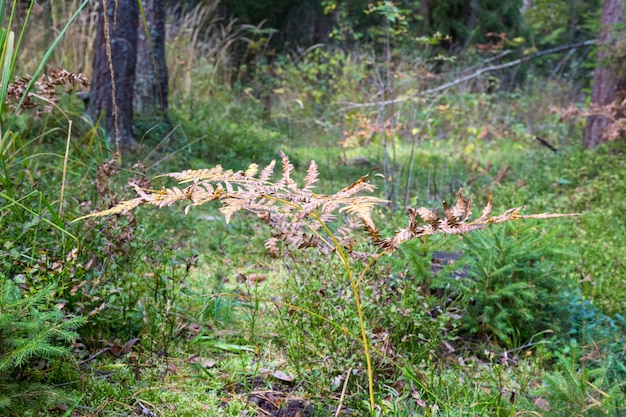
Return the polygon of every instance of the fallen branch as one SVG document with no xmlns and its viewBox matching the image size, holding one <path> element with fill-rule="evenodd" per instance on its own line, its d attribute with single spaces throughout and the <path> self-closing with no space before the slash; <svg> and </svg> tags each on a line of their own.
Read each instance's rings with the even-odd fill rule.
<svg viewBox="0 0 626 417">
<path fill-rule="evenodd" d="M 486 73 L 492 72 L 512 67 L 542 56 L 548 55 L 564 51 L 593 45 L 597 41 L 593 40 L 588 40 L 583 42 L 560 46 L 541 51 L 536 52 L 522 56 L 522 57 L 504 64 L 488 66 L 480 69 L 468 75 L 430 89 L 424 90 L 408 97 L 404 97 L 388 100 L 365 103 L 354 103 L 341 108 L 333 113 L 338 113 L 357 108 L 378 107 L 405 102 L 423 96 L 437 93 L 452 87 L 474 79 Z"/>
<path fill-rule="evenodd" d="M 558 153 L 558 149 L 556 148 L 548 142 L 540 137 L 536 135 L 533 137 L 541 144 L 549 149 L 555 153 Z"/>
</svg>

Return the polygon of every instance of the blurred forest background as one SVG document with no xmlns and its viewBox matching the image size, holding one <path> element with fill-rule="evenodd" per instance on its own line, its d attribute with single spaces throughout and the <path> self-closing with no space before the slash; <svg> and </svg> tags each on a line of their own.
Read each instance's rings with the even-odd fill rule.
<svg viewBox="0 0 626 417">
<path fill-rule="evenodd" d="M 0 414 L 11 416 L 364 416 L 601 416 L 626 414 L 626 180 L 624 139 L 626 95 L 626 0 L 318 1 L 0 0 Z M 181 207 L 141 208 L 103 217 L 84 217 L 131 201 L 146 202 L 148 190 L 193 194 L 194 188 L 173 188 L 170 180 L 156 176 L 188 170 L 231 169 L 251 176 L 274 160 L 282 161 L 283 203 L 301 212 L 288 227 L 252 213 L 236 213 L 227 223 L 217 201 L 183 211 Z M 580 216 L 508 222 L 454 237 L 444 232 L 409 239 L 392 254 L 380 243 L 423 218 L 422 227 L 465 222 L 444 203 L 469 210 L 458 189 L 472 202 L 475 219 L 487 205 L 496 215 L 524 205 L 523 213 L 576 213 Z M 357 204 L 322 217 L 329 205 L 311 210 L 297 196 L 344 201 L 365 182 L 374 186 L 376 234 L 348 221 Z M 294 237 L 309 215 L 319 223 Z M 361 260 L 344 257 L 349 254 L 377 253 Z M 225 181 L 220 192 L 235 193 Z"/>
</svg>

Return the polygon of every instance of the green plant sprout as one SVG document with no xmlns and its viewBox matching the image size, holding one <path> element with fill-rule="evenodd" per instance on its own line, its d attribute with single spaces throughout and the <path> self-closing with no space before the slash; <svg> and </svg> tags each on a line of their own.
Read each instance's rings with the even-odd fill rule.
<svg viewBox="0 0 626 417">
<path fill-rule="evenodd" d="M 437 234 L 461 234 L 484 228 L 489 225 L 524 219 L 543 219 L 576 215 L 547 213 L 526 215 L 520 214 L 522 207 L 508 209 L 502 215 L 492 216 L 491 195 L 479 218 L 470 222 L 471 204 L 459 191 L 455 205 L 451 207 L 444 201 L 444 218 L 424 207 L 407 209 L 409 220 L 406 226 L 398 230 L 390 237 L 382 237 L 372 218 L 373 209 L 387 200 L 359 193 L 375 191 L 370 174 L 363 176 L 348 186 L 331 195 L 315 194 L 314 185 L 319 176 L 316 163 L 311 161 L 302 188 L 291 178 L 294 168 L 287 156 L 281 152 L 282 174 L 277 182 L 271 181 L 276 163 L 273 161 L 259 173 L 259 165 L 253 164 L 245 171 L 225 170 L 219 165 L 211 169 L 189 170 L 161 175 L 174 178 L 181 184 L 192 183 L 185 188 L 174 187 L 157 190 L 144 189 L 131 183 L 139 197 L 121 203 L 109 209 L 80 217 L 75 222 L 85 218 L 128 213 L 141 205 L 168 206 L 180 201 L 188 202 L 185 213 L 192 207 L 218 200 L 221 204 L 220 210 L 228 223 L 234 214 L 240 211 L 252 212 L 271 227 L 271 236 L 264 244 L 270 256 L 278 257 L 280 253 L 279 243 L 283 242 L 283 250 L 290 252 L 298 249 L 313 248 L 326 255 L 334 254 L 339 257 L 350 282 L 367 369 L 370 410 L 375 410 L 373 370 L 370 339 L 367 332 L 360 291 L 360 284 L 366 273 L 380 256 L 393 253 L 401 244 L 414 239 Z M 364 229 L 372 250 L 368 252 L 355 251 L 358 242 L 354 233 Z M 366 262 L 363 268 L 357 275 L 351 260 Z M 341 216 L 343 225 L 331 229 L 331 223 L 337 220 Z"/>
</svg>

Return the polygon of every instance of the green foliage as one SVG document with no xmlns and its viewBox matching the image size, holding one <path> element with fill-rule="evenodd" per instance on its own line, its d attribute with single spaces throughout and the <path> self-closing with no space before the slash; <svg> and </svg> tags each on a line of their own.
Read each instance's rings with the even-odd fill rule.
<svg viewBox="0 0 626 417">
<path fill-rule="evenodd" d="M 390 261 L 391 265 L 389 271 L 379 267 L 366 282 L 364 291 L 372 302 L 365 306 L 369 318 L 382 337 L 401 354 L 411 358 L 410 362 L 419 363 L 438 357 L 441 347 L 455 338 L 461 319 L 458 300 L 453 299 L 453 294 L 435 289 L 433 285 L 433 274 L 431 270 L 432 246 L 424 240 L 417 242 L 408 242 L 401 248 L 402 256 Z"/>
<path fill-rule="evenodd" d="M 219 392 L 219 376 L 210 373 L 210 380 L 203 380 L 194 375 L 193 370 L 178 358 L 169 357 L 170 365 L 154 362 L 149 366 L 143 367 L 138 375 L 137 369 L 123 360 L 94 362 L 90 364 L 95 372 L 84 373 L 81 408 L 76 414 L 81 416 L 85 409 L 89 414 L 93 409 L 104 415 L 124 415 L 136 408 L 143 415 L 158 414 L 176 417 L 185 417 L 197 415 L 212 417 L 236 417 L 250 412 L 250 406 L 242 399 L 237 398 L 224 402 L 224 392 Z M 141 376 L 141 381 L 136 381 L 137 375 Z M 176 374 L 172 374 L 172 369 L 176 369 Z"/>
<path fill-rule="evenodd" d="M 86 322 L 85 318 L 66 315 L 58 296 L 63 285 L 61 277 L 65 272 L 66 263 L 71 263 L 74 254 L 64 258 L 66 248 L 78 239 L 66 229 L 61 218 L 64 182 L 61 181 L 61 204 L 57 210 L 36 186 L 29 168 L 35 169 L 27 160 L 39 156 L 25 152 L 24 134 L 29 126 L 19 114 L 24 110 L 46 103 L 39 110 L 43 113 L 50 113 L 57 100 L 55 87 L 73 83 L 83 77 L 61 70 L 54 70 L 40 80 L 48 60 L 68 28 L 89 1 L 84 1 L 59 31 L 56 38 L 44 52 L 30 78 L 15 79 L 16 67 L 19 58 L 25 55 L 22 45 L 35 2 L 31 2 L 22 15 L 17 0 L 12 3 L 0 0 L 0 225 L 2 232 L 0 253 L 0 412 L 15 415 L 38 410 L 63 397 L 58 390 L 53 389 L 47 384 L 44 367 L 35 365 L 37 360 L 44 362 L 65 359 L 70 351 L 69 345 L 77 338 L 77 328 Z M 32 91 L 38 93 L 38 101 L 33 101 Z M 15 26 L 20 26 L 19 33 L 14 32 Z"/>
<path fill-rule="evenodd" d="M 43 399 L 35 398 L 37 390 L 32 393 L 20 392 L 25 389 L 29 391 L 27 380 L 30 370 L 28 365 L 35 359 L 49 360 L 66 356 L 70 350 L 68 345 L 77 338 L 76 329 L 87 321 L 82 317 L 67 317 L 60 307 L 51 303 L 57 287 L 52 283 L 31 295 L 24 295 L 16 283 L 0 273 L 0 411 L 25 402 Z"/>
<path fill-rule="evenodd" d="M 461 47 L 470 43 L 483 42 L 487 39 L 485 35 L 489 32 L 496 33 L 505 32 L 510 39 L 519 36 L 522 26 L 520 11 L 522 4 L 522 0 L 509 0 L 505 1 L 491 0 L 482 0 L 474 2 L 469 2 L 461 0 L 434 2 L 431 12 L 432 16 L 431 30 L 440 32 L 446 35 L 451 35 L 455 43 Z"/>
<path fill-rule="evenodd" d="M 194 162 L 200 162 L 204 166 L 211 161 L 232 165 L 238 168 L 243 168 L 254 162 L 268 163 L 275 154 L 281 140 L 280 134 L 268 126 L 259 115 L 258 106 L 248 105 L 240 106 L 236 103 L 219 102 L 189 105 L 191 107 L 180 112 L 173 111 L 172 120 L 185 125 L 183 133 L 187 139 L 187 145 L 182 149 L 197 158 Z M 231 100 L 226 97 L 222 100 Z"/>
<path fill-rule="evenodd" d="M 464 239 L 463 253 L 470 261 L 470 275 L 468 279 L 452 279 L 447 281 L 447 285 L 458 291 L 466 304 L 462 328 L 472 334 L 477 334 L 484 338 L 493 334 L 506 348 L 516 348 L 531 340 L 539 333 L 559 330 L 560 325 L 554 317 L 562 317 L 563 310 L 559 293 L 568 287 L 567 281 L 563 279 L 555 266 L 556 252 L 545 245 L 546 239 L 535 227 L 522 226 L 503 228 L 485 233 L 477 233 Z"/>
<path fill-rule="evenodd" d="M 311 103 L 318 109 L 334 99 L 340 88 L 339 84 L 346 74 L 349 56 L 340 50 L 330 51 L 320 47 L 311 51 L 294 65 L 287 62 L 285 66 L 277 67 L 276 74 L 280 81 L 280 88 L 298 92 L 298 99 L 307 104 Z M 360 81 L 358 76 L 354 81 L 358 83 Z"/>
<path fill-rule="evenodd" d="M 454 41 L 458 46 L 463 47 L 470 43 L 484 42 L 486 33 L 491 32 L 496 33 L 505 32 L 512 38 L 520 34 L 523 27 L 521 12 L 522 0 L 499 1 L 495 0 L 482 0 L 470 3 L 462 0 L 442 2 L 405 1 L 401 2 L 385 1 L 349 0 L 345 1 L 326 0 L 319 2 L 311 2 L 306 0 L 261 2 L 255 0 L 237 1 L 228 0 L 223 2 L 226 10 L 246 23 L 258 25 L 264 21 L 265 25 L 279 30 L 276 40 L 280 39 L 276 47 L 281 51 L 286 45 L 308 47 L 316 43 L 330 41 L 346 50 L 365 45 L 370 46 L 391 40 L 398 46 L 405 48 L 413 46 L 410 34 L 424 36 L 437 32 L 452 36 Z M 314 33 L 304 34 L 291 26 L 289 21 L 298 15 L 298 20 L 310 22 Z"/>
<path fill-rule="evenodd" d="M 616 379 L 610 375 L 610 366 L 588 367 L 588 360 L 591 355 L 600 358 L 604 357 L 593 351 L 593 347 L 586 347 L 579 345 L 576 341 L 572 341 L 560 351 L 555 352 L 556 362 L 554 372 L 549 372 L 544 375 L 544 384 L 541 391 L 545 400 L 544 404 L 549 404 L 550 409 L 559 410 L 566 415 L 602 416 L 609 415 L 622 415 L 626 410 L 626 396 L 624 392 L 624 378 Z"/>
<path fill-rule="evenodd" d="M 606 315 L 582 296 L 581 291 L 577 290 L 563 294 L 562 299 L 568 313 L 567 326 L 563 330 L 563 335 L 591 352 L 585 356 L 585 365 L 587 369 L 593 369 L 602 368 L 606 377 L 615 382 L 623 380 L 626 376 L 626 353 L 623 348 L 626 344 L 626 318 L 621 314 L 617 314 L 613 317 Z"/>
<path fill-rule="evenodd" d="M 358 339 L 353 338 L 347 333 L 342 333 L 342 328 L 353 335 L 358 333 L 358 323 L 351 307 L 350 293 L 346 291 L 346 277 L 340 272 L 341 265 L 333 260 L 323 260 L 318 254 L 302 253 L 296 262 L 289 262 L 288 267 L 291 272 L 286 279 L 283 291 L 283 299 L 288 300 L 290 306 L 281 311 L 278 329 L 288 342 L 286 346 L 286 353 L 299 374 L 305 375 L 325 352 L 335 352 L 324 365 L 315 367 L 316 378 L 319 378 L 318 389 L 325 389 L 330 381 L 331 389 L 336 390 L 342 388 L 336 384 L 331 381 L 345 369 L 357 365 L 359 359 L 352 354 L 358 346 Z M 317 276 L 321 279 L 309 279 Z"/>
<path fill-rule="evenodd" d="M 251 94 L 264 104 L 268 115 L 272 114 L 274 120 L 284 123 L 288 122 L 287 129 L 291 130 L 294 126 L 288 127 L 292 122 L 329 114 L 329 103 L 356 100 L 366 100 L 366 94 L 373 93 L 373 76 L 370 63 L 363 59 L 357 59 L 352 55 L 340 49 L 318 45 L 302 54 L 285 55 L 277 57 L 270 63 L 265 60 L 259 60 L 250 65 L 251 78 L 248 82 L 249 87 L 243 91 Z"/>
<path fill-rule="evenodd" d="M 186 281 L 197 259 L 192 254 L 185 256 L 184 251 L 174 254 L 171 239 L 153 239 L 141 230 L 137 230 L 124 219 L 107 225 L 98 225 L 99 237 L 86 233 L 83 237 L 92 247 L 81 256 L 90 260 L 88 267 L 83 262 L 76 265 L 77 273 L 67 278 L 61 295 L 69 310 L 89 315 L 90 319 L 81 333 L 84 338 L 97 346 L 105 340 L 119 338 L 126 340 L 140 337 L 145 348 L 152 352 L 170 353 L 177 348 L 177 344 L 186 334 L 179 331 L 180 323 L 195 322 L 190 313 L 189 294 Z M 154 221 L 167 222 L 166 218 Z"/>
<path fill-rule="evenodd" d="M 566 0 L 538 0 L 530 3 L 524 11 L 524 19 L 531 32 L 534 42 L 538 45 L 551 46 L 577 42 L 588 39 L 593 37 L 597 31 L 602 6 L 602 2 L 598 0 L 581 0 L 573 2 Z"/>
<path fill-rule="evenodd" d="M 546 156 L 539 158 L 526 168 L 533 176 L 524 190 L 515 192 L 524 198 L 530 206 L 540 210 L 566 211 L 586 213 L 558 232 L 563 237 L 554 243 L 560 247 L 567 247 L 578 254 L 568 265 L 568 274 L 575 279 L 581 279 L 581 292 L 606 314 L 613 315 L 624 311 L 621 307 L 626 301 L 626 270 L 622 253 L 626 243 L 626 218 L 623 201 L 626 201 L 626 175 L 623 143 L 614 143 L 609 146 L 601 146 L 589 152 L 578 149 L 574 149 L 557 158 Z M 569 246 L 566 242 L 574 243 Z"/>
<path fill-rule="evenodd" d="M 602 0 L 578 0 L 573 2 L 568 0 L 540 0 L 531 2 L 524 10 L 523 15 L 529 40 L 534 47 L 544 48 L 577 43 L 593 39 L 597 36 L 602 8 Z M 583 84 L 588 83 L 591 72 L 588 70 L 596 64 L 591 60 L 596 54 L 586 49 L 571 50 L 566 57 L 560 55 L 550 55 L 540 58 L 534 62 L 535 67 L 543 74 L 553 76 L 558 72 Z"/>
<path fill-rule="evenodd" d="M 267 27 L 278 29 L 287 29 L 289 25 L 289 19 L 296 15 L 300 20 L 313 18 L 305 15 L 309 14 L 319 17 L 322 13 L 321 2 L 309 0 L 272 0 L 268 1 L 254 0 L 222 0 L 221 3 L 227 13 L 235 17 L 246 24 L 258 25 L 262 23 Z M 287 44 L 291 46 L 297 46 L 303 39 L 288 39 L 287 34 L 282 34 L 279 39 L 283 42 L 277 43 L 277 47 L 281 48 L 280 44 Z"/>
<path fill-rule="evenodd" d="M 28 297 L 23 297 L 19 289 L 12 280 L 7 279 L 4 275 L 0 275 L 2 315 L 0 321 L 0 331 L 2 343 L 0 347 L 0 372 L 6 373 L 22 367 L 29 360 L 35 357 L 41 357 L 49 359 L 66 354 L 69 350 L 65 347 L 53 345 L 55 341 L 70 343 L 76 338 L 76 328 L 84 322 L 84 318 L 76 317 L 64 320 L 64 314 L 58 307 L 47 305 L 55 290 L 54 284 L 49 286 Z"/>
</svg>

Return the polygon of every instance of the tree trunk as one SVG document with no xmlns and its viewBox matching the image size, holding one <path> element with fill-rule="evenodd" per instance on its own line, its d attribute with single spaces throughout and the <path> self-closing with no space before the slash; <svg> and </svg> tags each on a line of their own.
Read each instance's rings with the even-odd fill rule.
<svg viewBox="0 0 626 417">
<path fill-rule="evenodd" d="M 598 39 L 598 53 L 597 66 L 594 72 L 593 88 L 590 103 L 601 106 L 605 106 L 617 100 L 619 87 L 626 84 L 626 78 L 623 72 L 624 65 L 620 58 L 616 56 L 615 42 L 619 40 L 616 34 L 616 24 L 626 22 L 626 0 L 605 0 L 602 13 L 600 35 Z M 585 129 L 583 141 L 584 148 L 591 148 L 601 143 L 608 142 L 608 137 L 605 133 L 610 120 L 600 114 L 588 117 Z"/>
<path fill-rule="evenodd" d="M 91 90 L 89 99 L 88 112 L 95 121 L 101 118 L 101 124 L 105 127 L 108 139 L 119 147 L 127 147 L 136 144 L 132 129 L 133 125 L 133 89 L 137 50 L 137 39 L 138 5 L 137 0 L 99 0 L 99 12 Z"/>
<path fill-rule="evenodd" d="M 142 0 L 145 17 L 145 26 L 142 16 L 138 17 L 138 34 L 137 57 L 134 91 L 134 109 L 139 113 L 154 114 L 163 120 L 167 121 L 168 99 L 168 75 L 166 63 L 165 44 L 165 23 L 166 17 L 165 0 Z"/>
</svg>

